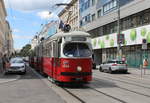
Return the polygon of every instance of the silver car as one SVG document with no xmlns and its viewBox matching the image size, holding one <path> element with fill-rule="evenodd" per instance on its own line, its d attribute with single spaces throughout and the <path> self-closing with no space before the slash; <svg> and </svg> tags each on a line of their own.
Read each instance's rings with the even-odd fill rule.
<svg viewBox="0 0 150 103">
<path fill-rule="evenodd" d="M 26 65 L 22 58 L 16 57 L 17 58 L 12 58 L 10 61 L 10 67 L 5 70 L 5 74 L 8 73 L 20 73 L 25 74 L 26 72 Z"/>
<path fill-rule="evenodd" d="M 112 73 L 114 71 L 121 71 L 125 73 L 127 73 L 128 69 L 127 70 L 127 65 L 124 61 L 116 60 L 109 60 L 109 61 L 102 63 L 99 67 L 99 71 L 101 72 L 105 71 L 103 72 L 107 72 Z"/>
</svg>

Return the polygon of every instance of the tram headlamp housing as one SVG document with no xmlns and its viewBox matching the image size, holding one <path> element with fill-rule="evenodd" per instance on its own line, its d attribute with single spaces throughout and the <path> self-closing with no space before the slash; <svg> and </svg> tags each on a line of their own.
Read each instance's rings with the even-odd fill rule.
<svg viewBox="0 0 150 103">
<path fill-rule="evenodd" d="M 80 66 L 78 66 L 77 69 L 78 72 L 81 72 L 82 71 L 82 67 Z"/>
</svg>

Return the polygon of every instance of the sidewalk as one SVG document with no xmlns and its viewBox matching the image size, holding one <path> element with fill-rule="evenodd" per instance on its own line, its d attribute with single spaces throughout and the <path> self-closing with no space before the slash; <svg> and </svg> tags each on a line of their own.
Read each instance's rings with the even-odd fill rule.
<svg viewBox="0 0 150 103">
<path fill-rule="evenodd" d="M 144 69 L 140 70 L 142 69 L 136 68 L 128 68 L 128 71 L 131 75 L 130 76 L 138 78 L 143 78 L 141 79 L 149 80 L 150 82 L 150 69 L 146 69 L 145 71 L 145 75 L 144 73 Z"/>
<path fill-rule="evenodd" d="M 141 79 L 146 79 L 150 81 L 150 69 L 146 69 L 145 74 L 144 76 L 144 69 L 142 69 L 142 76 L 141 73 L 141 69 L 139 68 L 130 68 L 129 66 L 128 71 L 129 74 L 131 74 L 127 76 L 129 76 L 137 78 L 141 78 L 139 79 L 143 78 Z M 98 71 L 99 65 L 96 66 L 96 67 Z"/>
</svg>

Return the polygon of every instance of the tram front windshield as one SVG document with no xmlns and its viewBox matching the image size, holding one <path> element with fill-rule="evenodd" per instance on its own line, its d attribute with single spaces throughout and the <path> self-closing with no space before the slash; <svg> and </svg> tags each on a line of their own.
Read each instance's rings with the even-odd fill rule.
<svg viewBox="0 0 150 103">
<path fill-rule="evenodd" d="M 90 57 L 91 55 L 91 51 L 88 45 L 84 43 L 70 43 L 66 44 L 63 50 L 65 56 L 70 57 Z"/>
</svg>

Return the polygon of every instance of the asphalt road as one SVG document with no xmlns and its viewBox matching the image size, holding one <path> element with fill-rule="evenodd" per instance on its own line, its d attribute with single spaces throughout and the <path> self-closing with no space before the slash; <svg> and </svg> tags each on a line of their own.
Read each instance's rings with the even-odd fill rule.
<svg viewBox="0 0 150 103">
<path fill-rule="evenodd" d="M 27 70 L 27 74 L 25 75 L 21 75 L 19 76 L 14 74 L 12 75 L 0 76 L 0 80 L 4 82 L 2 82 L 0 84 L 0 103 L 65 103 L 65 101 L 55 92 L 46 84 L 36 75 L 35 74 L 32 70 L 28 68 Z M 8 82 L 5 82 L 6 81 Z"/>
<path fill-rule="evenodd" d="M 127 74 L 116 73 L 112 74 L 100 72 L 97 70 L 93 70 L 93 80 L 89 84 L 81 85 L 66 86 L 60 87 L 56 85 L 51 83 L 48 79 L 41 76 L 36 72 L 30 68 L 27 69 L 27 74 L 25 75 L 8 75 L 4 76 L 0 75 L 0 103 L 150 103 L 150 70 L 146 71 L 146 75 L 143 75 L 141 79 L 140 70 L 139 70 L 134 69 L 128 71 L 130 72 Z"/>
</svg>

